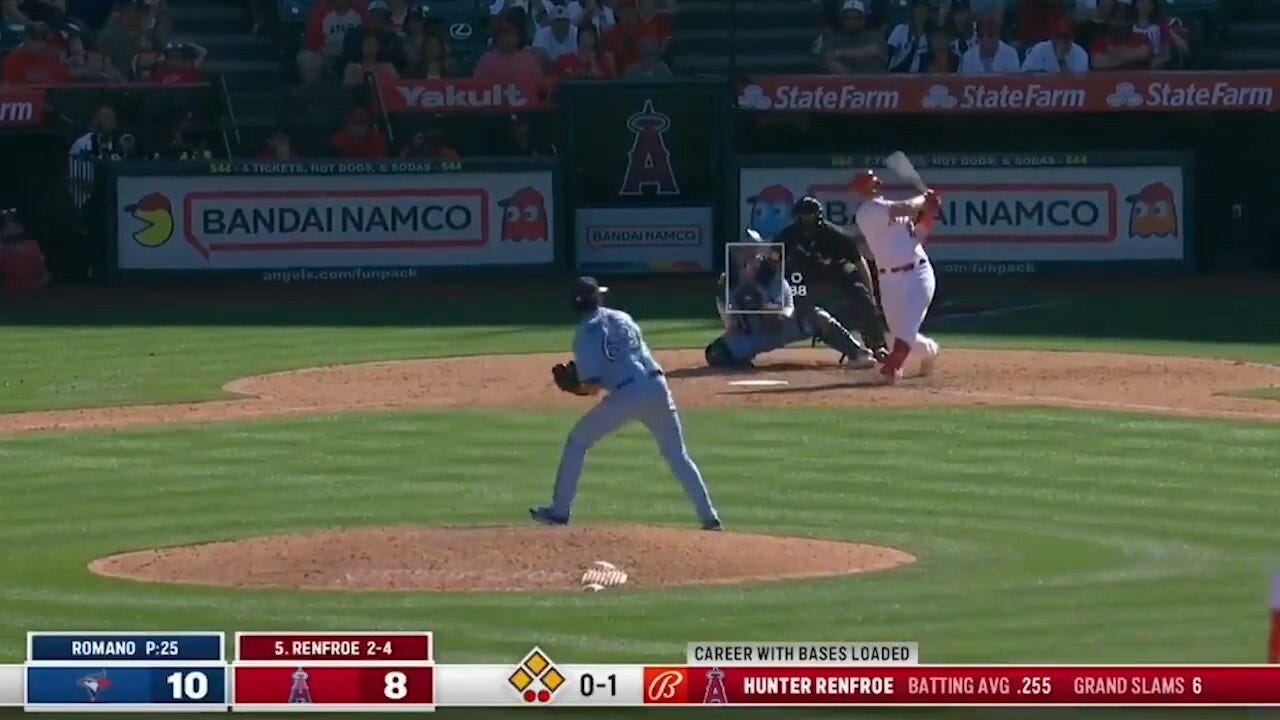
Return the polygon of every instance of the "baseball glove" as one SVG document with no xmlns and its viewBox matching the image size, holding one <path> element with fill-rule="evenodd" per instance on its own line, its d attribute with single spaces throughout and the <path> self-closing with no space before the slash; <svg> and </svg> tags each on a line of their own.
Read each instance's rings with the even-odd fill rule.
<svg viewBox="0 0 1280 720">
<path fill-rule="evenodd" d="M 762 292 L 755 283 L 745 283 L 735 290 L 733 300 L 733 308 L 740 311 L 758 311 L 762 309 L 764 300 Z"/>
<path fill-rule="evenodd" d="M 575 362 L 571 360 L 567 363 L 558 363 L 552 367 L 553 380 L 556 386 L 563 391 L 579 395 L 584 395 L 588 394 L 586 390 L 582 385 Z"/>
</svg>

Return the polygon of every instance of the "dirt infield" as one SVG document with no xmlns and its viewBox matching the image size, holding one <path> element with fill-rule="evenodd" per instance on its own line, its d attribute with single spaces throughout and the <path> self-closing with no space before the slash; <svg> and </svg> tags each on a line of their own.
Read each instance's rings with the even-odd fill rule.
<svg viewBox="0 0 1280 720">
<path fill-rule="evenodd" d="M 747 374 L 705 369 L 700 350 L 658 352 L 681 407 L 756 405 L 829 407 L 902 407 L 944 405 L 1034 405 L 1270 421 L 1280 421 L 1280 402 L 1229 395 L 1246 389 L 1280 386 L 1280 367 L 1242 362 L 1178 357 L 1058 352 L 946 350 L 934 377 L 908 379 L 895 387 L 878 387 L 874 371 L 850 372 L 833 367 L 834 355 L 827 349 L 793 349 L 770 354 Z M 67 430 L 124 428 L 177 423 L 235 421 L 277 416 L 337 413 L 357 410 L 479 408 L 586 408 L 586 401 L 557 391 L 551 384 L 549 368 L 564 355 L 515 355 L 373 363 L 308 369 L 237 379 L 224 387 L 241 399 L 197 403 L 0 414 L 0 435 Z M 746 378 L 781 383 L 763 387 L 741 387 L 729 383 Z"/>
<path fill-rule="evenodd" d="M 614 564 L 629 576 L 622 588 L 728 584 L 837 576 L 889 569 L 913 562 L 916 558 L 898 550 L 844 542 L 698 530 L 629 526 L 593 527 L 384 528 L 252 539 L 123 554 L 94 561 L 90 568 L 100 575 L 146 581 L 253 588 L 336 590 L 504 592 L 579 590 L 584 570 L 601 560 Z"/>
</svg>

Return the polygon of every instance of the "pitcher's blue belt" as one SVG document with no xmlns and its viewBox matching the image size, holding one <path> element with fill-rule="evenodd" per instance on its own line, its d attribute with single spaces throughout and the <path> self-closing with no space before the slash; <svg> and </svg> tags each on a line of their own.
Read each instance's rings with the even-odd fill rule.
<svg viewBox="0 0 1280 720">
<path fill-rule="evenodd" d="M 613 390 L 616 391 L 621 389 L 633 383 L 638 378 L 632 377 L 615 386 Z M 650 378 L 661 376 L 665 373 L 661 370 L 655 370 L 644 376 Z"/>
</svg>

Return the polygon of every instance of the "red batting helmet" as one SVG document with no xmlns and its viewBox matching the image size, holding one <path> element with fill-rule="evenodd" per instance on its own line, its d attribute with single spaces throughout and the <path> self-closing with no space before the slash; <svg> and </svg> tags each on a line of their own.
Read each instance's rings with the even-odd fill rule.
<svg viewBox="0 0 1280 720">
<path fill-rule="evenodd" d="M 879 193 L 881 186 L 881 181 L 873 171 L 868 169 L 855 176 L 852 181 L 852 190 L 859 195 L 866 196 L 872 196 Z"/>
</svg>

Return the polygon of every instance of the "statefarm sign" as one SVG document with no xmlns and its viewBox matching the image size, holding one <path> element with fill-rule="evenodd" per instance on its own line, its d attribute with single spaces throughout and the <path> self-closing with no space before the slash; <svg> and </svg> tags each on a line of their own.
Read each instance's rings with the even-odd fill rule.
<svg viewBox="0 0 1280 720">
<path fill-rule="evenodd" d="M 40 125 L 43 121 L 46 105 L 46 98 L 44 92 L 33 90 L 10 88 L 0 88 L 0 128 L 28 127 Z"/>
<path fill-rule="evenodd" d="M 941 75 L 763 76 L 753 78 L 739 90 L 738 107 L 743 110 L 767 112 L 787 111 L 837 113 L 1014 113 L 1113 112 L 1280 111 L 1280 72 L 1140 72 L 1075 75 Z"/>
<path fill-rule="evenodd" d="M 484 113 L 488 112 L 507 113 L 543 109 L 548 107 L 548 96 L 553 87 L 548 84 L 497 83 L 467 78 L 414 80 L 398 81 L 382 89 L 383 100 L 388 113 Z"/>
</svg>

